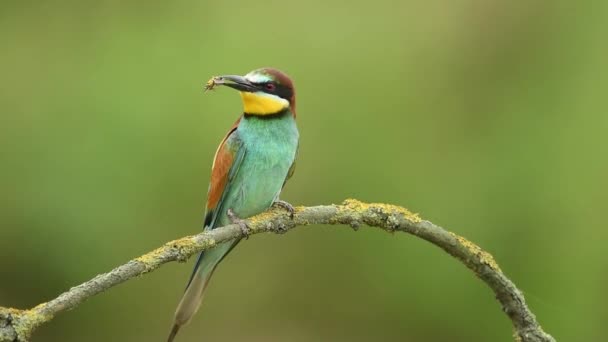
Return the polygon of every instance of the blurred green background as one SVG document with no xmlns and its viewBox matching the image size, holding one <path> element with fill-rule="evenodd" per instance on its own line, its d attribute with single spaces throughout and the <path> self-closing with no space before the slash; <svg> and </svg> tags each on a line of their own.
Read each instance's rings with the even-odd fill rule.
<svg viewBox="0 0 608 342">
<path fill-rule="evenodd" d="M 275 66 L 288 72 L 296 82 L 301 143 L 297 171 L 281 197 L 297 205 L 338 203 L 347 197 L 400 204 L 488 249 L 522 290 L 544 328 L 561 341 L 598 341 L 606 336 L 608 272 L 606 214 L 608 210 L 608 139 L 606 3 L 557 1 L 309 1 L 294 3 L 279 1 L 173 1 L 156 2 L 4 1 L 0 10 L 0 305 L 25 308 L 52 298 L 68 288 L 173 239 L 200 231 L 212 156 L 220 140 L 241 111 L 240 98 L 231 90 L 202 94 L 203 83 L 214 74 L 242 74 L 262 66 Z M 177 338 L 182 341 L 511 341 L 511 326 L 490 291 L 463 266 L 432 245 L 403 234 L 388 234 L 370 228 L 357 231 L 315 226 L 281 235 L 258 235 L 239 245 L 216 272 L 200 314 Z M 33 341 L 164 341 L 193 260 L 186 264 L 172 264 L 106 292 L 38 330 Z"/>
</svg>

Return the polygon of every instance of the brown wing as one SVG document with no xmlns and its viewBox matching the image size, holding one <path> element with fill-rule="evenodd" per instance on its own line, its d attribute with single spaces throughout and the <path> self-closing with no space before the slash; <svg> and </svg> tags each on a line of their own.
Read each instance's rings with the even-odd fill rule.
<svg viewBox="0 0 608 342">
<path fill-rule="evenodd" d="M 227 188 L 231 179 L 236 173 L 243 159 L 245 152 L 241 142 L 237 135 L 237 128 L 241 118 L 239 118 L 222 141 L 217 149 L 212 167 L 211 177 L 208 192 L 208 196 L 206 208 L 205 220 L 204 224 L 205 228 L 212 228 L 216 218 L 221 208 L 222 201 L 225 196 Z"/>
</svg>

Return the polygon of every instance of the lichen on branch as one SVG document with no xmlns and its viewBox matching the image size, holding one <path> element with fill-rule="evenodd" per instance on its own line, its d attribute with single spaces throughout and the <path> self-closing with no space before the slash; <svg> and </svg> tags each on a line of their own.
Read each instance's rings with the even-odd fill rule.
<svg viewBox="0 0 608 342">
<path fill-rule="evenodd" d="M 423 220 L 416 214 L 400 206 L 380 203 L 366 203 L 349 198 L 340 205 L 332 205 L 305 207 L 297 207 L 293 220 L 285 211 L 275 208 L 248 219 L 247 223 L 251 229 L 251 234 L 267 232 L 284 233 L 296 227 L 316 224 L 347 225 L 356 229 L 364 224 L 391 232 L 401 231 L 423 239 L 439 247 L 457 259 L 476 274 L 495 294 L 504 311 L 513 323 L 515 341 L 532 342 L 554 342 L 553 337 L 545 333 L 526 304 L 524 297 L 511 280 L 506 277 L 491 254 L 463 237 L 448 231 L 428 221 Z M 243 233 L 238 225 L 232 224 L 195 235 L 171 241 L 156 249 L 68 290 L 56 298 L 27 310 L 0 307 L 0 342 L 23 342 L 28 340 L 33 332 L 40 326 L 50 321 L 58 314 L 76 307 L 88 299 L 112 287 L 154 270 L 166 263 L 174 261 L 182 262 L 201 251 L 209 249 L 220 243 L 241 237 Z"/>
</svg>

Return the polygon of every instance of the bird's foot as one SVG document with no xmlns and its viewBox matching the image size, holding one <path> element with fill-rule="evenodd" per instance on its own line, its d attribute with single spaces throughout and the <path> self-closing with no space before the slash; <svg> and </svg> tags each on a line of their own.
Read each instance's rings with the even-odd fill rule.
<svg viewBox="0 0 608 342">
<path fill-rule="evenodd" d="M 273 206 L 282 208 L 283 209 L 287 211 L 288 211 L 291 220 L 292 219 L 294 218 L 295 211 L 295 208 L 289 203 L 285 201 L 281 200 L 276 200 L 273 204 Z"/>
<path fill-rule="evenodd" d="M 242 233 L 247 240 L 248 238 L 251 233 L 251 229 L 246 222 L 246 221 L 240 218 L 236 215 L 232 209 L 228 209 L 227 211 L 227 215 L 230 220 L 233 224 L 237 224 L 240 228 Z"/>
</svg>

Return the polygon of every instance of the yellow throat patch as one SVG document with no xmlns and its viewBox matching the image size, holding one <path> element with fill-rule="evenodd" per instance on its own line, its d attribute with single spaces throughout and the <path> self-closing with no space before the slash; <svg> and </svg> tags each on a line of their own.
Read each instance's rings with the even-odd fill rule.
<svg viewBox="0 0 608 342">
<path fill-rule="evenodd" d="M 248 92 L 240 92 L 242 99 L 245 113 L 256 115 L 265 115 L 276 114 L 289 107 L 289 101 L 274 95 L 261 92 L 256 93 Z"/>
</svg>

